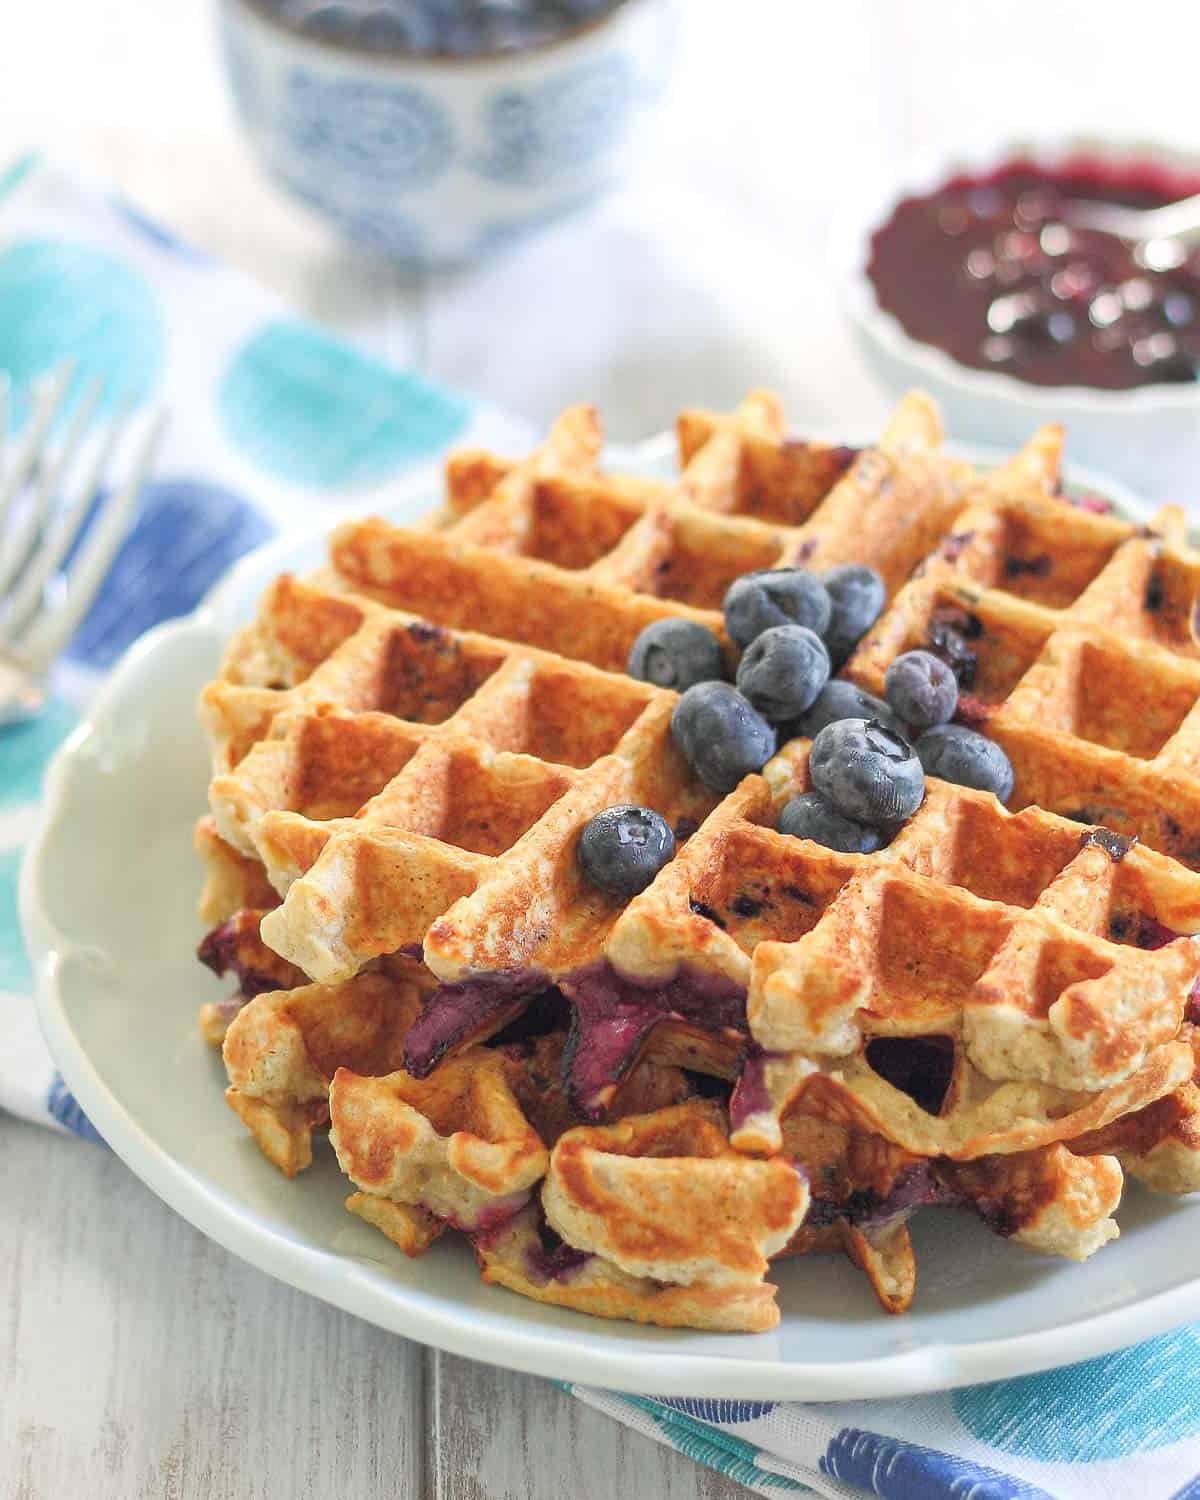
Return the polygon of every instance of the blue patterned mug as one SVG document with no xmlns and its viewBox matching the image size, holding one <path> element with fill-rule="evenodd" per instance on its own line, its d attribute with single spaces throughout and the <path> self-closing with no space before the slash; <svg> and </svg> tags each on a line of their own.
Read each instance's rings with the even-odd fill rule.
<svg viewBox="0 0 1200 1500">
<path fill-rule="evenodd" d="M 223 43 L 236 105 L 253 147 L 271 177 L 357 242 L 413 266 L 469 262 L 590 201 L 619 180 L 637 146 L 639 125 L 660 91 L 668 56 L 672 16 L 671 0 L 623 0 L 600 19 L 538 47 L 471 57 L 429 56 L 373 52 L 346 42 L 302 35 L 250 0 L 220 0 Z"/>
</svg>

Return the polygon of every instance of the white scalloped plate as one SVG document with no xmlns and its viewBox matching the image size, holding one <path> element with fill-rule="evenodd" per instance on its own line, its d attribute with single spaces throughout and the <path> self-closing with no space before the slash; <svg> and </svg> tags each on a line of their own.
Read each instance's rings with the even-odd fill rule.
<svg viewBox="0 0 1200 1500">
<path fill-rule="evenodd" d="M 58 1066 L 93 1122 L 133 1171 L 178 1212 L 229 1249 L 277 1278 L 386 1328 L 459 1354 L 549 1376 L 646 1393 L 818 1400 L 901 1395 L 1025 1373 L 1106 1352 L 1200 1315 L 1193 1249 L 1200 1232 L 1200 1203 L 1163 1200 L 1130 1185 L 1121 1212 L 1122 1238 L 1083 1267 L 1044 1259 L 997 1239 L 966 1215 L 928 1210 L 913 1221 L 921 1276 L 914 1310 L 899 1320 L 881 1314 L 864 1278 L 838 1256 L 809 1257 L 776 1267 L 783 1321 L 775 1332 L 750 1336 L 638 1328 L 541 1306 L 481 1283 L 466 1244 L 440 1243 L 423 1259 L 409 1262 L 341 1206 L 347 1187 L 328 1148 L 318 1148 L 313 1169 L 291 1184 L 266 1162 L 222 1099 L 221 1062 L 196 1034 L 196 1005 L 224 990 L 191 956 L 201 933 L 194 912 L 198 875 L 191 849 L 191 824 L 205 806 L 207 759 L 195 716 L 195 697 L 218 663 L 223 644 L 277 570 L 310 567 L 320 556 L 320 533 L 273 543 L 244 560 L 197 614 L 151 631 L 123 659 L 89 717 L 60 751 L 48 777 L 43 823 L 22 872 L 21 916 L 38 977 L 39 1017 Z M 411 519 L 430 505 L 428 479 L 400 495 L 392 514 Z M 1141 514 L 1133 498 L 1105 480 L 1076 475 L 1077 481 L 1113 496 L 1128 513 Z M 641 468 L 658 467 L 665 445 L 658 439 L 635 455 Z M 966 455 L 986 463 L 996 456 L 976 449 Z"/>
</svg>

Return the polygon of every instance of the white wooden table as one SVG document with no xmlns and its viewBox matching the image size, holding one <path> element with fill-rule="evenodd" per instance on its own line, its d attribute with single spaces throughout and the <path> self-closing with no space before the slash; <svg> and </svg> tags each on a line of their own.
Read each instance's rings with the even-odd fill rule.
<svg viewBox="0 0 1200 1500">
<path fill-rule="evenodd" d="M 752 383 L 781 390 L 797 422 L 869 429 L 887 408 L 852 348 L 829 287 L 823 252 L 830 216 L 860 176 L 917 147 L 985 134 L 1097 126 L 1200 144 L 1193 78 L 1200 24 L 1176 0 L 971 0 L 846 0 L 820 7 L 791 0 L 686 0 L 675 86 L 637 178 L 621 195 L 502 260 L 461 276 L 409 278 L 354 254 L 261 182 L 240 143 L 224 97 L 208 0 L 48 0 L 7 12 L 0 131 L 6 150 L 34 144 L 110 178 L 176 227 L 378 353 L 422 368 L 541 422 L 579 396 L 596 400 L 618 439 L 660 429 L 684 403 L 731 404 Z M 302 1500 L 449 1500 L 672 1500 L 746 1493 L 582 1407 L 550 1384 L 423 1351 L 270 1281 L 191 1230 L 108 1154 L 0 1117 L 0 1500 L 44 1500 L 87 1493 L 91 1500 Z"/>
</svg>

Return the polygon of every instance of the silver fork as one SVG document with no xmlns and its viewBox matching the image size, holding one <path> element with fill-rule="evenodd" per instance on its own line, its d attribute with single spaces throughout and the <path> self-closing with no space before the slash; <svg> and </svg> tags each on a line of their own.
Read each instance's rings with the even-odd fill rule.
<svg viewBox="0 0 1200 1500">
<path fill-rule="evenodd" d="M 20 442 L 9 441 L 9 383 L 0 376 L 0 726 L 29 719 L 45 704 L 50 667 L 74 633 L 101 586 L 129 526 L 144 483 L 157 455 L 166 421 L 165 411 L 154 412 L 122 456 L 123 475 L 107 485 L 105 500 L 82 547 L 64 572 L 65 560 L 110 472 L 134 414 L 127 402 L 97 435 L 88 432 L 103 392 L 103 381 L 94 377 L 86 385 L 60 439 L 54 439 L 55 422 L 73 381 L 74 367 L 66 363 L 35 388 L 32 410 Z M 77 483 L 68 491 L 69 473 L 90 446 Z"/>
</svg>

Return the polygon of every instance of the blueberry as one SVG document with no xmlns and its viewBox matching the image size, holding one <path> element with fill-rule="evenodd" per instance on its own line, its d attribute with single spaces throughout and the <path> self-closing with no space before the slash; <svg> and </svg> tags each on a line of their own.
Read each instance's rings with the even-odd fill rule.
<svg viewBox="0 0 1200 1500">
<path fill-rule="evenodd" d="M 349 39 L 354 34 L 354 17 L 340 4 L 329 4 L 318 7 L 304 15 L 300 27 L 307 35 L 321 40 L 342 41 Z"/>
<path fill-rule="evenodd" d="M 835 808 L 818 792 L 809 792 L 794 797 L 787 802 L 781 812 L 778 825 L 780 831 L 791 836 L 808 839 L 827 847 L 845 853 L 871 853 L 881 846 L 881 838 L 878 831 L 849 818 Z"/>
<path fill-rule="evenodd" d="M 887 824 L 908 818 L 917 810 L 924 798 L 924 772 L 920 760 L 903 736 L 879 722 L 850 719 L 832 723 L 818 733 L 810 751 L 809 771 L 813 786 L 848 817 L 872 825 Z"/>
<path fill-rule="evenodd" d="M 954 715 L 958 701 L 958 683 L 952 668 L 938 657 L 925 650 L 912 650 L 896 658 L 888 667 L 885 677 L 885 691 L 888 703 L 900 720 L 919 731 L 947 721 Z"/>
<path fill-rule="evenodd" d="M 975 731 L 957 724 L 942 724 L 929 729 L 918 740 L 916 750 L 926 773 L 952 783 L 994 793 L 1000 801 L 1006 802 L 1013 789 L 1014 775 L 1011 763 L 1000 745 Z"/>
<path fill-rule="evenodd" d="M 356 30 L 356 40 L 368 49 L 426 52 L 435 48 L 437 40 L 436 31 L 429 19 L 418 10 L 393 11 L 378 9 L 363 17 Z"/>
<path fill-rule="evenodd" d="M 636 805 L 618 805 L 603 810 L 585 825 L 579 839 L 577 857 L 584 875 L 596 887 L 618 897 L 629 898 L 644 890 L 675 854 L 675 839 L 671 828 L 656 811 Z"/>
<path fill-rule="evenodd" d="M 832 615 L 824 636 L 834 668 L 840 667 L 881 614 L 886 596 L 884 581 L 876 570 L 866 565 L 847 563 L 830 568 L 822 576 L 822 581 L 831 598 Z"/>
<path fill-rule="evenodd" d="M 995 335 L 1011 336 L 1029 346 L 1040 347 L 1069 343 L 1077 334 L 1077 323 L 1071 313 L 1060 306 L 1055 307 L 1043 290 L 1031 291 L 1025 290 L 1001 296 L 990 303 L 986 315 L 988 325 Z"/>
<path fill-rule="evenodd" d="M 897 727 L 887 703 L 844 679 L 831 679 L 823 688 L 810 708 L 791 727 L 791 733 L 813 738 L 827 725 L 843 719 L 877 720 L 889 727 Z"/>
<path fill-rule="evenodd" d="M 977 617 L 964 610 L 949 609 L 936 612 L 929 622 L 926 640 L 928 648 L 951 668 L 961 689 L 968 690 L 973 686 L 978 667 L 978 654 L 968 641 L 978 638 L 983 629 Z"/>
<path fill-rule="evenodd" d="M 486 50 L 487 43 L 483 28 L 478 17 L 463 14 L 441 30 L 439 38 L 439 51 L 452 56 L 471 56 Z"/>
<path fill-rule="evenodd" d="M 1146 337 L 1138 339 L 1131 346 L 1132 357 L 1136 364 L 1149 371 L 1153 381 L 1181 383 L 1196 381 L 1196 368 L 1193 362 L 1179 346 L 1170 333 L 1155 333 Z"/>
<path fill-rule="evenodd" d="M 741 694 L 725 682 L 704 682 L 689 688 L 681 697 L 672 715 L 671 734 L 686 760 L 705 785 L 721 795 L 732 791 L 746 775 L 759 771 L 776 749 L 776 732 Z"/>
<path fill-rule="evenodd" d="M 683 691 L 700 682 L 719 679 L 723 676 L 720 644 L 713 632 L 697 622 L 679 618 L 666 618 L 651 623 L 640 632 L 631 649 L 627 669 L 630 675 L 662 687 Z"/>
<path fill-rule="evenodd" d="M 828 680 L 831 668 L 828 652 L 820 637 L 802 625 L 775 626 L 760 634 L 744 652 L 737 673 L 737 687 L 746 699 L 768 719 L 774 722 L 791 719 L 810 707 Z"/>
<path fill-rule="evenodd" d="M 815 574 L 801 568 L 785 568 L 748 573 L 736 579 L 727 590 L 723 604 L 726 625 L 730 638 L 740 647 L 745 648 L 765 630 L 779 625 L 800 624 L 822 636 L 830 623 L 832 602 L 824 586 Z"/>
</svg>

